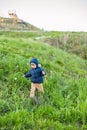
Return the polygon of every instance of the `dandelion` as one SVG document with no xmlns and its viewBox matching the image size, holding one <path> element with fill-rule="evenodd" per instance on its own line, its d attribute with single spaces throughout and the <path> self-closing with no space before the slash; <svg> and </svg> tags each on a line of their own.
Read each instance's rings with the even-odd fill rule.
<svg viewBox="0 0 87 130">
<path fill-rule="evenodd" d="M 14 79 L 15 80 L 17 80 L 16 76 Z"/>
<path fill-rule="evenodd" d="M 20 66 L 17 65 L 16 67 L 18 68 Z"/>
</svg>

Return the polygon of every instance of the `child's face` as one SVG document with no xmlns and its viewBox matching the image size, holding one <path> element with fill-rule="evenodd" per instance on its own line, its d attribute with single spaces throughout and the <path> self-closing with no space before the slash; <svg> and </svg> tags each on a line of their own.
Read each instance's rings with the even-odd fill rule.
<svg viewBox="0 0 87 130">
<path fill-rule="evenodd" d="M 31 68 L 36 68 L 36 64 L 34 63 L 29 64 L 31 65 Z"/>
</svg>

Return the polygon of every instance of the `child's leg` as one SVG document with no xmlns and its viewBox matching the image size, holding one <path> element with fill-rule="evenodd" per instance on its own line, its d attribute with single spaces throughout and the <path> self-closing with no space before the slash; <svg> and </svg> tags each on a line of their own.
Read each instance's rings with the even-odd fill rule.
<svg viewBox="0 0 87 130">
<path fill-rule="evenodd" d="M 36 85 L 37 84 L 32 83 L 31 86 L 30 97 L 32 100 L 33 105 L 34 104 L 38 104 L 38 100 L 35 95 Z"/>
<path fill-rule="evenodd" d="M 43 104 L 44 103 L 44 99 L 43 95 L 44 97 L 44 92 L 43 85 L 41 84 L 37 84 L 36 87 L 39 92 L 43 92 L 41 93 L 37 93 L 39 94 L 38 99 L 38 104 Z M 43 94 L 42 95 L 42 93 L 43 93 Z"/>
<path fill-rule="evenodd" d="M 35 97 L 35 92 L 36 88 L 34 83 L 31 84 L 30 96 L 31 98 Z"/>
<path fill-rule="evenodd" d="M 41 84 L 36 84 L 36 88 L 41 92 L 44 93 L 43 85 Z"/>
</svg>

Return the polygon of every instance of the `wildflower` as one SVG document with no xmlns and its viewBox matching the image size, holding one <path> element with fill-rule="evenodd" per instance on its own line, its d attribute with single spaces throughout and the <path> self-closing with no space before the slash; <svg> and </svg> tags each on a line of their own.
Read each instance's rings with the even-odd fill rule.
<svg viewBox="0 0 87 130">
<path fill-rule="evenodd" d="M 16 76 L 14 79 L 15 80 L 17 80 Z"/>
</svg>

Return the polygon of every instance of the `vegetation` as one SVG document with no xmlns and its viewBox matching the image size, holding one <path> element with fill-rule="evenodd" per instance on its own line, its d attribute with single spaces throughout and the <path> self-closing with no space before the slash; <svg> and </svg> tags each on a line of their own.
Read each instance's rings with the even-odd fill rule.
<svg viewBox="0 0 87 130">
<path fill-rule="evenodd" d="M 47 34 L 46 32 L 46 37 L 45 37 L 42 39 L 40 40 L 42 41 L 58 48 L 60 48 L 65 51 L 71 53 L 73 53 L 81 57 L 82 58 L 86 59 L 87 61 L 87 32 L 78 32 L 80 33 L 74 32 L 48 32 Z"/>
<path fill-rule="evenodd" d="M 44 33 L 38 34 L 30 32 L 26 32 L 22 33 L 18 32 L 0 32 L 0 129 L 3 130 L 86 130 L 87 128 L 87 60 L 82 59 L 76 55 L 67 53 L 62 50 L 57 48 L 57 49 L 47 44 L 40 43 L 38 39 L 37 41 L 37 37 L 45 36 L 48 34 Z M 29 60 L 33 57 L 37 57 L 42 65 L 43 68 L 45 68 L 47 74 L 44 80 L 44 87 L 45 93 L 44 95 L 38 94 L 40 103 L 39 105 L 32 104 L 30 98 L 29 99 L 30 85 L 30 81 L 23 77 L 23 74 L 29 70 L 30 69 L 29 62 Z M 51 37 L 52 33 L 50 33 Z"/>
</svg>

